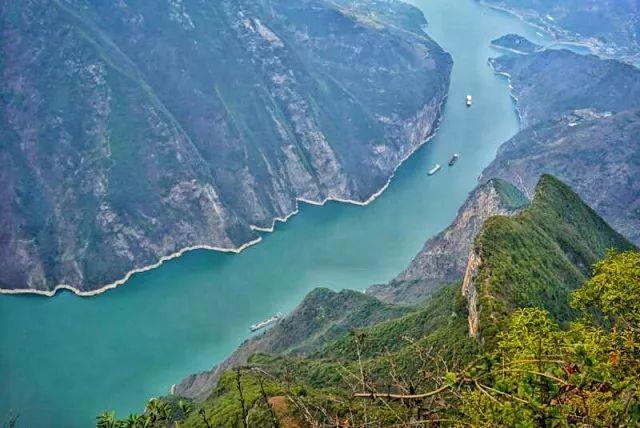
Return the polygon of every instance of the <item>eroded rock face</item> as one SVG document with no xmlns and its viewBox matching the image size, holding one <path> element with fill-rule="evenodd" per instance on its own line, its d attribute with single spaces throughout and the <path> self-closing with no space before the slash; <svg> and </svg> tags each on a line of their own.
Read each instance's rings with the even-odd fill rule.
<svg viewBox="0 0 640 428">
<path fill-rule="evenodd" d="M 443 284 L 460 280 L 464 275 L 468 257 L 473 245 L 473 240 L 487 218 L 499 214 L 508 215 L 516 212 L 527 203 L 527 199 L 512 185 L 501 180 L 491 180 L 473 190 L 458 212 L 457 216 L 449 227 L 434 237 L 428 240 L 423 248 L 415 257 L 407 268 L 388 284 L 374 285 L 368 289 L 367 293 L 387 302 L 407 304 L 415 304 L 426 299 Z"/>
<path fill-rule="evenodd" d="M 188 246 L 234 250 L 258 237 L 253 227 L 270 228 L 275 218 L 284 218 L 296 210 L 298 199 L 320 202 L 332 198 L 364 202 L 384 185 L 396 167 L 435 130 L 447 91 L 452 60 L 419 29 L 425 22 L 418 10 L 396 2 L 307 0 L 112 2 L 73 0 L 54 2 L 30 0 L 0 4 L 1 32 L 0 99 L 0 288 L 51 291 L 57 284 L 67 284 L 81 291 L 90 291 L 122 278 L 128 271 L 151 264 Z"/>
<path fill-rule="evenodd" d="M 462 285 L 462 295 L 466 298 L 467 302 L 469 333 L 469 337 L 476 337 L 479 330 L 479 318 L 478 295 L 478 290 L 476 284 L 476 278 L 478 269 L 482 263 L 482 261 L 479 255 L 472 251 L 469 257 Z"/>
</svg>

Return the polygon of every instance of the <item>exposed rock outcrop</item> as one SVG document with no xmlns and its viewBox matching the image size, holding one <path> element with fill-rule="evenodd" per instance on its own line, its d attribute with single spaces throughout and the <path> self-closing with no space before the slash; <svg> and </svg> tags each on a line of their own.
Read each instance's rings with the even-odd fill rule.
<svg viewBox="0 0 640 428">
<path fill-rule="evenodd" d="M 427 241 L 424 247 L 414 258 L 408 267 L 393 280 L 387 284 L 375 285 L 367 289 L 367 293 L 387 302 L 405 304 L 416 304 L 426 299 L 444 283 L 459 281 L 464 274 L 468 257 L 473 245 L 473 240 L 487 218 L 500 213 L 506 215 L 515 213 L 528 202 L 525 196 L 512 185 L 502 180 L 489 180 L 472 191 L 460 209 L 453 223 L 443 231 Z"/>
<path fill-rule="evenodd" d="M 478 302 L 478 291 L 476 285 L 477 272 L 482 262 L 481 258 L 474 252 L 471 252 L 468 261 L 462 285 L 462 294 L 467 300 L 469 332 L 470 337 L 476 337 L 479 329 Z"/>
<path fill-rule="evenodd" d="M 435 131 L 448 89 L 451 57 L 418 28 L 426 23 L 419 10 L 395 1 L 247 0 L 141 2 L 80 0 L 0 2 L 0 142 L 0 289 L 51 292 L 61 283 L 86 294 L 122 279 L 128 271 L 151 265 L 186 248 L 209 248 L 234 251 L 260 239 L 256 229 L 269 230 L 276 219 L 284 219 L 296 212 L 299 199 L 321 204 L 329 198 L 364 203 L 383 189 L 398 165 Z"/>
</svg>

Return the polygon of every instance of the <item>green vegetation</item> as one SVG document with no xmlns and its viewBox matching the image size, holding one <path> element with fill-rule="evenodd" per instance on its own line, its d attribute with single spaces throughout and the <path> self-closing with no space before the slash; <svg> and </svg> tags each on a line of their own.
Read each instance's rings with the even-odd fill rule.
<svg viewBox="0 0 640 428">
<path fill-rule="evenodd" d="M 529 308 L 516 311 L 509 319 L 506 329 L 498 335 L 498 345 L 496 351 L 487 356 L 481 364 L 456 376 L 465 386 L 459 388 L 461 405 L 457 417 L 463 423 L 492 426 L 512 426 L 527 421 L 529 426 L 637 426 L 640 421 L 640 387 L 637 380 L 640 375 L 640 319 L 638 312 L 640 301 L 640 253 L 631 251 L 620 253 L 610 252 L 605 259 L 595 265 L 594 276 L 574 294 L 572 304 L 584 316 L 564 330 L 556 324 L 545 310 L 538 308 Z M 594 310 L 602 313 L 610 322 L 603 324 L 593 314 Z"/>
<path fill-rule="evenodd" d="M 313 355 L 317 358 L 323 357 L 342 361 L 352 359 L 359 346 L 361 355 L 366 358 L 371 358 L 389 352 L 396 352 L 417 341 L 431 345 L 444 346 L 451 343 L 461 347 L 471 344 L 467 337 L 466 304 L 460 292 L 460 284 L 450 284 L 442 288 L 418 310 L 405 316 L 382 322 L 369 328 L 355 330 L 330 344 L 324 349 Z"/>
<path fill-rule="evenodd" d="M 180 411 L 179 397 L 164 397 L 149 404 L 142 418 L 152 426 L 274 426 L 435 426 L 630 426 L 640 424 L 640 314 L 640 252 L 609 227 L 568 188 L 553 177 L 542 177 L 531 205 L 513 218 L 495 217 L 485 224 L 475 243 L 475 253 L 482 259 L 474 278 L 465 278 L 477 287 L 480 335 L 470 338 L 468 331 L 471 301 L 462 296 L 460 284 L 445 285 L 423 305 L 368 326 L 345 332 L 309 356 L 255 354 L 244 364 L 224 373 L 209 397 L 202 403 L 189 403 L 190 412 Z M 326 290 L 318 289 L 306 301 L 326 300 Z M 317 331 L 323 320 L 312 310 L 312 324 Z M 104 413 L 97 422 L 111 423 L 114 414 Z M 288 350 L 296 340 L 289 337 Z"/>
<path fill-rule="evenodd" d="M 499 178 L 493 178 L 491 180 L 505 208 L 509 210 L 514 210 L 519 209 L 528 205 L 530 201 L 527 198 L 519 189 L 509 182 Z"/>
<path fill-rule="evenodd" d="M 413 309 L 384 303 L 373 297 L 351 290 L 343 290 L 339 292 L 335 292 L 326 288 L 317 288 L 308 294 L 292 314 L 274 327 L 267 338 L 268 343 L 258 349 L 262 352 L 284 354 L 305 355 L 321 349 L 328 343 L 345 335 L 354 329 L 380 323 L 385 320 L 399 317 L 413 311 Z M 259 336 L 252 342 L 261 342 L 263 337 Z"/>
<path fill-rule="evenodd" d="M 490 341 L 503 327 L 504 316 L 517 308 L 528 307 L 545 307 L 554 319 L 564 323 L 575 316 L 569 305 L 569 293 L 583 283 L 589 275 L 589 268 L 611 248 L 623 250 L 634 248 L 626 239 L 614 231 L 568 187 L 547 174 L 540 179 L 534 199 L 528 209 L 513 217 L 496 216 L 486 222 L 481 233 L 476 238 L 475 251 L 482 261 L 475 280 L 479 292 L 480 335 Z"/>
<path fill-rule="evenodd" d="M 204 3 L 194 0 L 121 3 L 79 0 L 3 2 L 0 71 L 0 144 L 6 178 L 0 188 L 0 198 L 14 202 L 0 206 L 10 239 L 26 249 L 11 250 L 0 261 L 0 282 L 8 288 L 52 289 L 62 283 L 87 291 L 120 279 L 134 267 L 155 264 L 161 257 L 200 243 L 218 247 L 237 247 L 258 237 L 251 225 L 266 227 L 295 210 L 297 197 L 318 200 L 330 196 L 363 201 L 386 182 L 402 157 L 435 127 L 449 84 L 451 58 L 419 28 L 426 23 L 419 9 L 400 2 L 342 0 L 317 2 L 225 0 Z M 426 110 L 425 123 L 415 123 L 414 116 Z M 54 207 L 64 207 L 64 217 Z"/>
</svg>

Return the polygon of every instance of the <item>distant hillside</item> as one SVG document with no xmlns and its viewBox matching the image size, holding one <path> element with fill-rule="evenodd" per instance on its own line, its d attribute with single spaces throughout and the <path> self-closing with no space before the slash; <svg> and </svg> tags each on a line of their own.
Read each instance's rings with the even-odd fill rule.
<svg viewBox="0 0 640 428">
<path fill-rule="evenodd" d="M 472 248 L 474 239 L 486 219 L 493 215 L 502 214 L 506 215 L 515 213 L 529 202 L 519 190 L 509 183 L 498 178 L 480 185 L 474 189 L 460 209 L 452 224 L 442 232 L 428 240 L 423 248 L 414 258 L 408 267 L 393 280 L 387 284 L 374 285 L 367 289 L 367 293 L 385 302 L 413 305 L 423 301 L 444 284 L 459 281 L 466 268 L 468 256 Z"/>
<path fill-rule="evenodd" d="M 640 172 L 640 147 L 637 143 L 638 109 L 640 105 L 640 69 L 614 60 L 603 60 L 591 55 L 585 56 L 566 51 L 548 50 L 527 55 L 507 55 L 491 60 L 496 71 L 508 74 L 517 108 L 520 114 L 523 130 L 501 146 L 495 159 L 482 173 L 481 181 L 499 176 L 513 183 L 530 196 L 541 174 L 548 173 L 557 176 L 577 191 L 584 200 L 618 230 L 636 243 L 640 243 L 640 195 L 638 182 L 635 178 Z"/>
<path fill-rule="evenodd" d="M 298 198 L 320 204 L 328 198 L 364 202 L 383 187 L 397 166 L 434 132 L 448 89 L 452 58 L 420 30 L 426 22 L 419 10 L 397 1 L 247 0 L 138 2 L 83 0 L 25 0 L 0 3 L 0 288 L 51 291 L 61 283 L 86 293 L 123 278 L 128 271 L 153 264 L 189 246 L 234 250 L 259 238 L 256 228 L 270 229 L 274 221 L 296 212 Z"/>
<path fill-rule="evenodd" d="M 208 396 L 222 374 L 230 368 L 245 364 L 250 356 L 257 353 L 289 355 L 307 355 L 320 349 L 328 343 L 356 328 L 360 328 L 377 323 L 383 320 L 400 316 L 411 311 L 407 308 L 385 304 L 374 298 L 356 291 L 346 290 L 335 292 L 325 288 L 318 288 L 309 293 L 292 313 L 265 332 L 261 332 L 246 341 L 228 358 L 210 371 L 192 375 L 185 379 L 177 386 L 176 394 L 190 398 L 203 399 Z"/>
<path fill-rule="evenodd" d="M 540 175 L 546 173 L 554 174 L 574 188 L 581 196 L 613 226 L 636 244 L 640 244 L 640 181 L 636 178 L 640 172 L 640 148 L 637 137 L 640 133 L 640 114 L 638 110 L 623 112 L 610 116 L 588 110 L 575 112 L 556 120 L 548 121 L 524 130 L 501 146 L 495 160 L 483 171 L 482 178 L 501 177 L 516 184 L 526 192 L 531 194 Z"/>
<path fill-rule="evenodd" d="M 611 56 L 622 56 L 631 60 L 637 60 L 640 56 L 640 5 L 637 1 L 615 0 L 480 0 L 481 3 L 507 10 L 519 16 L 528 22 L 548 31 L 561 41 L 572 41 L 584 43 L 594 48 L 597 52 Z"/>
<path fill-rule="evenodd" d="M 569 292 L 577 288 L 589 277 L 592 264 L 602 257 L 607 249 L 627 250 L 635 247 L 613 230 L 568 187 L 551 176 L 543 176 L 538 184 L 532 204 L 514 216 L 494 216 L 486 221 L 476 239 L 463 284 L 451 284 L 440 289 L 420 307 L 393 315 L 393 307 L 374 302 L 373 298 L 350 293 L 339 300 L 359 303 L 343 316 L 338 315 L 347 308 L 339 304 L 336 294 L 323 290 L 313 291 L 293 315 L 264 335 L 265 340 L 280 340 L 283 352 L 278 355 L 255 354 L 241 367 L 222 374 L 211 395 L 183 422 L 181 426 L 204 426 L 204 420 L 213 425 L 233 425 L 243 418 L 258 426 L 272 426 L 271 420 L 331 422 L 334 417 L 357 421 L 373 417 L 384 426 L 414 417 L 416 408 L 411 404 L 393 400 L 394 396 L 424 400 L 423 404 L 428 410 L 430 397 L 441 400 L 437 394 L 455 386 L 445 379 L 455 367 L 463 367 L 476 357 L 492 350 L 508 322 L 513 323 L 510 314 L 519 308 L 532 307 L 547 310 L 557 321 L 564 322 L 573 318 L 574 311 L 569 305 Z M 372 312 L 359 309 L 361 302 L 381 315 L 370 325 L 349 331 L 348 322 L 320 348 L 308 357 L 293 356 L 290 350 L 316 342 L 318 333 L 332 327 L 336 319 L 350 319 Z M 459 416 L 459 411 L 434 401 L 432 407 Z M 175 405 L 178 396 L 161 400 L 170 408 Z M 353 393 L 365 391 L 362 399 L 354 399 Z M 370 399 L 369 394 L 379 394 L 379 401 Z M 327 313 L 325 328 L 320 313 Z M 433 373 L 441 373 L 445 380 L 440 379 Z M 475 370 L 487 370 L 481 364 Z"/>
<path fill-rule="evenodd" d="M 604 60 L 592 55 L 580 55 L 567 50 L 550 49 L 526 55 L 506 55 L 489 60 L 497 72 L 509 75 L 513 94 L 517 101 L 517 107 L 523 128 L 549 119 L 553 119 L 572 110 L 591 108 L 603 112 L 619 112 L 640 107 L 640 69 L 615 60 Z"/>
</svg>

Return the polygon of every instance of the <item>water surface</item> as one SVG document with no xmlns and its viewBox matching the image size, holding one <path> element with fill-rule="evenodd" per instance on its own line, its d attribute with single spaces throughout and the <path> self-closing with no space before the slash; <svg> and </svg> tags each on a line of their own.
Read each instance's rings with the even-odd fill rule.
<svg viewBox="0 0 640 428">
<path fill-rule="evenodd" d="M 544 43 L 535 31 L 509 15 L 479 6 L 474 0 L 414 0 L 429 20 L 428 33 L 453 55 L 454 63 L 450 95 L 439 134 L 412 157 L 399 170 L 389 189 L 367 208 L 330 202 L 323 207 L 302 206 L 300 214 L 277 226 L 276 233 L 265 235 L 262 243 L 236 255 L 197 250 L 150 272 L 136 275 L 125 285 L 94 298 L 80 298 L 66 291 L 51 298 L 32 296 L 0 296 L 0 426 L 10 412 L 20 414 L 19 427 L 92 426 L 96 413 L 113 408 L 122 418 L 131 411 L 140 412 L 147 398 L 166 393 L 171 384 L 193 372 L 207 369 L 233 351 L 247 336 L 249 325 L 278 311 L 289 312 L 310 289 L 319 286 L 359 289 L 391 279 L 408 264 L 427 238 L 447 226 L 475 183 L 478 175 L 492 159 L 499 145 L 519 129 L 505 79 L 491 74 L 486 58 L 499 54 L 488 46 L 491 40 L 507 33 L 519 33 L 538 43 Z M 438 162 L 444 166 L 440 172 L 429 178 L 425 172 Z M 454 151 L 460 153 L 460 160 L 452 169 L 446 165 Z M 466 93 L 474 96 L 473 108 L 464 107 Z"/>
</svg>

